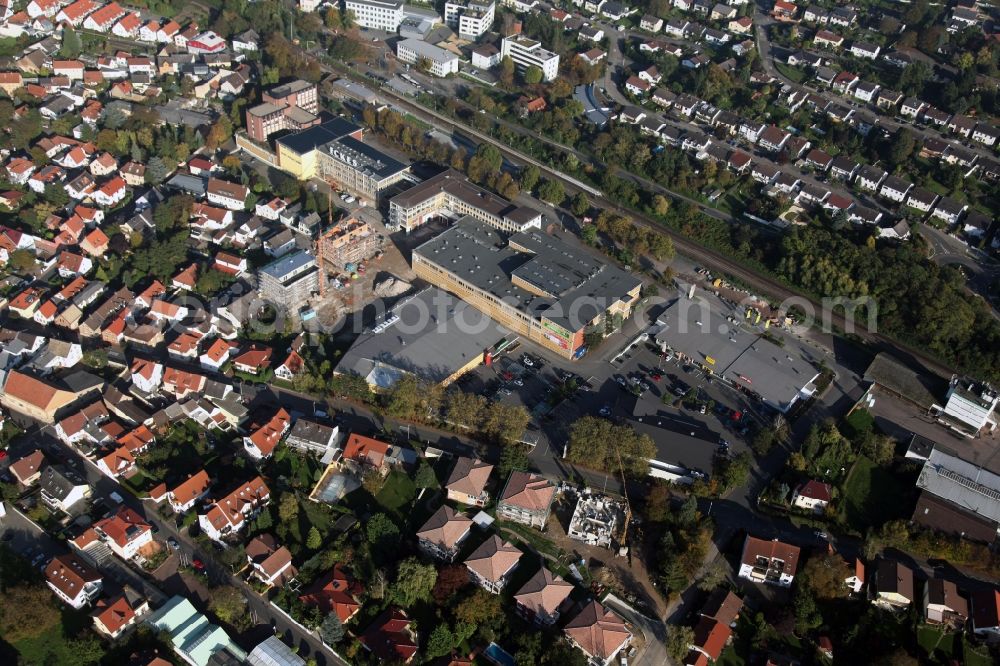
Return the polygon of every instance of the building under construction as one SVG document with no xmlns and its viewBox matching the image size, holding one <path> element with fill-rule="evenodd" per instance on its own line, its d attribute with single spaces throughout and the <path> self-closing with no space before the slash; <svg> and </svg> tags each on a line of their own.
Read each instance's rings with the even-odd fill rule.
<svg viewBox="0 0 1000 666">
<path fill-rule="evenodd" d="M 568 536 L 589 545 L 608 548 L 614 543 L 622 543 L 628 520 L 626 503 L 598 493 L 594 493 L 588 488 L 581 493 L 569 525 Z"/>
<path fill-rule="evenodd" d="M 340 220 L 321 233 L 319 240 L 319 255 L 326 266 L 343 272 L 348 264 L 357 264 L 370 258 L 379 250 L 381 243 L 381 236 L 374 231 L 368 223 L 356 216 L 350 216 Z"/>
</svg>

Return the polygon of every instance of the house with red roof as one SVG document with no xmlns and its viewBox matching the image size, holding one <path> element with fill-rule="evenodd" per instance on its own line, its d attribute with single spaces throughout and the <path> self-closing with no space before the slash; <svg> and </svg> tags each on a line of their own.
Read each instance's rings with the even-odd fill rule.
<svg viewBox="0 0 1000 666">
<path fill-rule="evenodd" d="M 47 325 L 53 322 L 58 312 L 58 307 L 54 301 L 50 300 L 46 300 L 38 308 L 32 318 L 36 322 L 43 325 Z"/>
<path fill-rule="evenodd" d="M 15 157 L 10 160 L 6 166 L 8 177 L 11 183 L 17 185 L 25 185 L 29 178 L 36 168 L 35 164 L 29 159 L 21 157 Z"/>
<path fill-rule="evenodd" d="M 128 190 L 127 184 L 121 176 L 115 176 L 100 187 L 93 195 L 94 201 L 100 205 L 107 207 L 115 206 L 123 200 L 127 194 Z"/>
<path fill-rule="evenodd" d="M 119 637 L 132 626 L 138 623 L 149 610 L 149 605 L 146 599 L 138 595 L 123 594 L 109 600 L 100 599 L 95 603 L 93 617 L 95 630 L 113 640 Z"/>
<path fill-rule="evenodd" d="M 103 473 L 112 478 L 129 475 L 135 470 L 136 462 L 134 457 L 128 449 L 123 446 L 119 446 L 104 456 L 97 460 L 97 466 Z"/>
<path fill-rule="evenodd" d="M 80 249 L 92 256 L 100 258 L 108 251 L 110 239 L 101 229 L 96 228 L 84 237 L 80 244 Z"/>
<path fill-rule="evenodd" d="M 27 487 L 32 485 L 39 480 L 42 468 L 46 462 L 46 458 L 41 450 L 35 449 L 33 452 L 10 464 L 9 469 L 14 478 L 23 486 Z"/>
<path fill-rule="evenodd" d="M 185 397 L 192 393 L 200 393 L 204 387 L 206 379 L 203 375 L 187 371 L 172 367 L 169 367 L 164 370 L 162 386 L 164 390 L 168 392 L 178 399 Z"/>
<path fill-rule="evenodd" d="M 157 36 L 160 30 L 160 24 L 156 21 L 149 21 L 139 29 L 138 36 L 138 41 L 151 42 L 157 42 Z"/>
<path fill-rule="evenodd" d="M 202 470 L 193 474 L 189 478 L 172 489 L 166 492 L 166 497 L 175 513 L 184 513 L 193 507 L 197 501 L 206 496 L 211 485 L 211 480 L 206 470 Z"/>
<path fill-rule="evenodd" d="M 380 660 L 388 662 L 401 662 L 407 664 L 412 661 L 418 649 L 416 632 L 407 614 L 401 609 L 393 607 L 386 610 L 371 624 L 359 638 L 362 646 Z"/>
<path fill-rule="evenodd" d="M 28 16 L 33 19 L 43 16 L 50 18 L 54 17 L 61 7 L 60 0 L 31 0 L 25 8 Z"/>
<path fill-rule="evenodd" d="M 121 7 L 117 2 L 112 1 L 91 14 L 84 20 L 83 24 L 84 28 L 100 32 L 106 32 L 110 31 L 117 21 L 127 14 L 126 10 Z"/>
<path fill-rule="evenodd" d="M 52 63 L 52 71 L 55 76 L 64 76 L 71 80 L 82 80 L 85 68 L 84 64 L 78 60 L 54 60 Z"/>
<path fill-rule="evenodd" d="M 126 561 L 130 560 L 143 551 L 153 540 L 152 528 L 139 513 L 128 507 L 121 506 L 115 514 L 94 524 L 94 529 L 100 537 L 118 557 Z"/>
<path fill-rule="evenodd" d="M 103 585 L 103 579 L 100 573 L 87 564 L 78 554 L 62 554 L 53 558 L 45 568 L 44 575 L 48 586 L 60 599 L 76 609 L 80 609 L 96 600 L 100 595 Z"/>
<path fill-rule="evenodd" d="M 133 385 L 141 391 L 148 394 L 156 392 L 162 383 L 164 371 L 163 365 L 155 361 L 137 357 L 132 361 L 131 374 L 131 380 Z"/>
<path fill-rule="evenodd" d="M 199 362 L 202 367 L 218 372 L 224 364 L 228 362 L 233 351 L 236 347 L 234 344 L 221 338 L 217 338 L 199 358 Z"/>
<path fill-rule="evenodd" d="M 213 266 L 215 269 L 233 276 L 239 276 L 246 272 L 248 264 L 246 259 L 221 250 L 216 254 Z"/>
<path fill-rule="evenodd" d="M 781 21 L 792 21 L 796 17 L 798 8 L 794 3 L 783 0 L 776 0 L 771 13 L 774 18 Z"/>
<path fill-rule="evenodd" d="M 64 278 L 71 278 L 80 275 L 87 275 L 93 267 L 93 262 L 88 258 L 72 252 L 64 251 L 59 254 L 57 265 L 59 275 Z"/>
<path fill-rule="evenodd" d="M 337 614 L 342 623 L 348 622 L 361 608 L 360 600 L 364 592 L 364 586 L 354 578 L 349 569 L 341 563 L 336 563 L 330 572 L 320 578 L 298 598 L 306 606 L 318 608 L 324 616 L 332 612 Z"/>
<path fill-rule="evenodd" d="M 292 563 L 292 553 L 284 546 L 279 545 L 272 534 L 261 534 L 253 538 L 247 545 L 245 549 L 248 563 L 251 568 L 251 575 L 267 587 L 282 586 L 291 581 L 298 573 Z"/>
<path fill-rule="evenodd" d="M 386 458 L 390 448 L 389 444 L 353 433 L 348 436 L 344 446 L 343 459 L 353 461 L 362 465 L 376 468 L 384 473 L 388 471 L 388 463 Z"/>
<path fill-rule="evenodd" d="M 297 352 L 292 350 L 285 359 L 275 370 L 275 377 L 287 381 L 291 381 L 302 372 L 305 366 L 304 360 Z"/>
<path fill-rule="evenodd" d="M 29 287 L 19 293 L 8 302 L 8 309 L 15 314 L 25 319 L 31 319 L 42 303 L 44 294 L 42 290 L 36 287 Z"/>
<path fill-rule="evenodd" d="M 270 457 L 290 426 L 291 416 L 283 409 L 279 409 L 267 422 L 251 429 L 250 434 L 244 437 L 244 447 L 248 454 L 257 461 Z"/>
<path fill-rule="evenodd" d="M 67 23 L 75 27 L 79 27 L 88 15 L 92 13 L 98 8 L 98 4 L 93 0 L 76 0 L 62 9 L 56 16 L 56 23 Z"/>
<path fill-rule="evenodd" d="M 220 542 L 227 536 L 241 531 L 248 520 L 252 520 L 268 502 L 270 498 L 270 491 L 260 476 L 241 484 L 227 495 L 211 503 L 210 507 L 206 513 L 199 516 L 199 524 L 202 530 L 209 538 Z"/>
<path fill-rule="evenodd" d="M 193 263 L 172 278 L 171 285 L 173 288 L 188 291 L 193 290 L 197 282 L 198 268 L 197 264 Z"/>
<path fill-rule="evenodd" d="M 134 39 L 138 36 L 142 21 L 138 12 L 133 12 L 127 14 L 118 21 L 112 29 L 112 33 L 117 36 L 130 39 Z"/>
<path fill-rule="evenodd" d="M 144 424 L 140 424 L 135 428 L 121 436 L 117 440 L 118 444 L 125 447 L 134 455 L 138 455 L 148 450 L 155 442 L 155 436 L 151 430 Z"/>
<path fill-rule="evenodd" d="M 232 363 L 235 370 L 253 375 L 257 375 L 270 367 L 273 351 L 271 348 L 261 345 L 254 344 L 234 357 Z"/>
<path fill-rule="evenodd" d="M 793 493 L 792 500 L 792 505 L 796 507 L 812 511 L 816 513 L 823 513 L 829 505 L 831 500 L 831 489 L 829 485 L 815 480 L 810 480 L 797 487 Z"/>
</svg>

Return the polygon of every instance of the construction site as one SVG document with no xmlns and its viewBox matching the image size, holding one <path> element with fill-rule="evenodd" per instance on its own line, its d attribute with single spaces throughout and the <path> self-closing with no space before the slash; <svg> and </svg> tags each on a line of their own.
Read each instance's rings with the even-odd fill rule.
<svg viewBox="0 0 1000 666">
<path fill-rule="evenodd" d="M 616 499 L 585 488 L 579 494 L 575 508 L 569 524 L 568 537 L 588 545 L 611 549 L 615 544 L 623 545 L 628 521 L 626 501 Z"/>
</svg>

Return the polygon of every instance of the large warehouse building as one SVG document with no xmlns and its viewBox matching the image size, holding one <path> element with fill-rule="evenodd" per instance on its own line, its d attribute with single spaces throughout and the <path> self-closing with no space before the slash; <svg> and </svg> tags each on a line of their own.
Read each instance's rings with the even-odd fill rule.
<svg viewBox="0 0 1000 666">
<path fill-rule="evenodd" d="M 602 320 L 603 315 L 627 317 L 640 296 L 641 281 L 616 267 L 579 252 L 574 248 L 539 231 L 515 234 L 507 238 L 488 224 L 467 216 L 442 233 L 414 249 L 412 257 L 413 269 L 419 277 L 458 296 L 519 336 L 537 343 L 570 360 L 585 354 L 584 333 Z"/>
<path fill-rule="evenodd" d="M 819 374 L 815 367 L 789 346 L 781 347 L 740 322 L 739 313 L 731 314 L 731 308 L 712 294 L 701 294 L 695 299 L 681 297 L 666 308 L 656 321 L 660 328 L 655 337 L 660 344 L 730 384 L 756 397 L 764 404 L 784 414 L 800 399 L 811 396 L 816 390 L 814 383 Z"/>
<path fill-rule="evenodd" d="M 338 373 L 355 373 L 364 378 L 372 388 L 385 389 L 391 387 L 398 379 L 408 373 L 433 382 L 447 385 L 484 361 L 484 352 L 510 340 L 510 332 L 476 309 L 440 289 L 427 288 L 395 306 L 377 326 L 359 336 L 342 358 L 336 369 Z"/>
</svg>

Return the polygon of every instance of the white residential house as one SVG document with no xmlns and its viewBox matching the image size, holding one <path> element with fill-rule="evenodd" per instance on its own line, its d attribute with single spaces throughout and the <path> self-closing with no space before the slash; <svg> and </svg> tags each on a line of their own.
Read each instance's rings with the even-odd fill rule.
<svg viewBox="0 0 1000 666">
<path fill-rule="evenodd" d="M 888 176 L 883 183 L 879 191 L 879 195 L 890 200 L 901 204 L 906 198 L 906 196 L 913 187 L 913 184 L 897 176 Z"/>
<path fill-rule="evenodd" d="M 79 610 L 94 602 L 100 595 L 103 588 L 103 579 L 100 573 L 94 569 L 77 554 L 62 554 L 54 557 L 45 568 L 44 573 L 48 587 L 63 601 L 72 607 Z"/>
<path fill-rule="evenodd" d="M 881 50 L 881 48 L 877 45 L 866 42 L 854 42 L 850 49 L 851 54 L 856 57 L 874 60 L 877 58 Z"/>
<path fill-rule="evenodd" d="M 810 480 L 796 488 L 792 497 L 792 505 L 796 507 L 812 511 L 816 513 L 823 513 L 829 505 L 831 500 L 831 490 L 828 484 L 820 482 L 814 480 Z"/>
<path fill-rule="evenodd" d="M 790 587 L 796 574 L 800 552 L 798 547 L 781 542 L 776 539 L 770 541 L 756 538 L 748 535 L 744 544 L 738 576 L 758 583 L 762 582 L 783 587 Z"/>
</svg>

